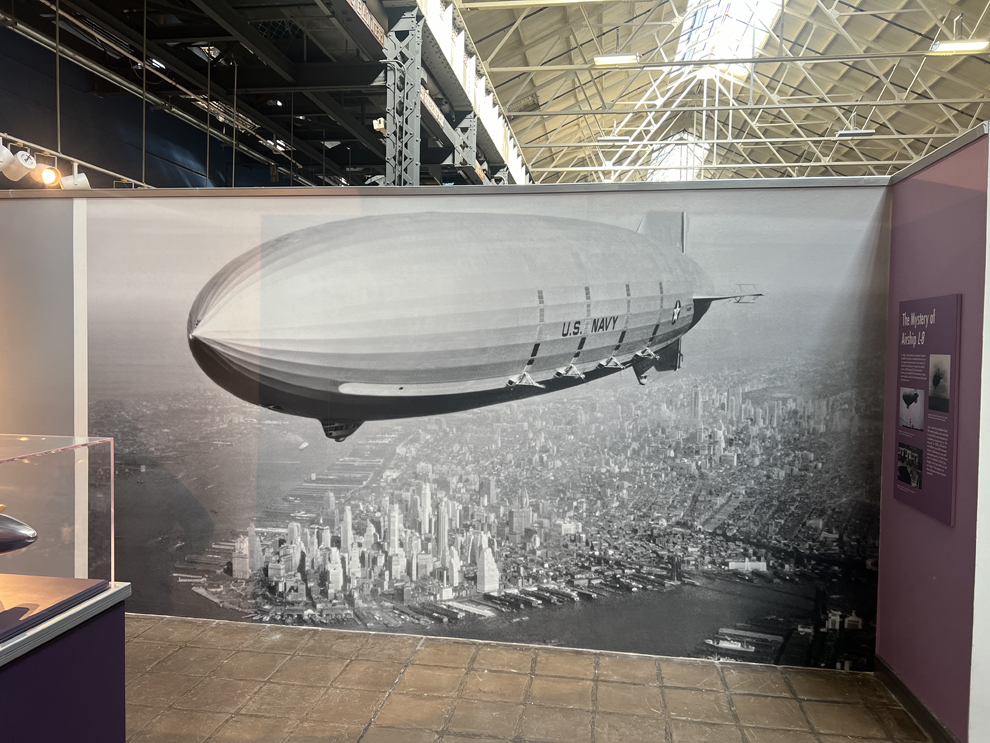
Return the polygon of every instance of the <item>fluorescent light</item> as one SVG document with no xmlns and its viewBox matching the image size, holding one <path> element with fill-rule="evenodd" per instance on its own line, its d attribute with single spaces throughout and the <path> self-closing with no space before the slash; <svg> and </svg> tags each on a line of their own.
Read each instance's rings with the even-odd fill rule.
<svg viewBox="0 0 990 743">
<path fill-rule="evenodd" d="M 932 44 L 931 52 L 935 54 L 952 54 L 981 51 L 990 46 L 990 40 L 957 40 L 955 41 L 937 41 Z"/>
<path fill-rule="evenodd" d="M 597 141 L 601 143 L 622 143 L 631 141 L 631 137 L 627 135 L 604 135 L 598 137 Z"/>
<path fill-rule="evenodd" d="M 837 132 L 836 136 L 839 138 L 851 138 L 871 136 L 875 134 L 875 129 L 850 129 L 848 130 L 844 130 Z"/>
<path fill-rule="evenodd" d="M 640 56 L 637 52 L 636 54 L 609 54 L 597 55 L 593 57 L 594 66 L 599 67 L 617 67 L 635 65 L 640 63 Z"/>
</svg>

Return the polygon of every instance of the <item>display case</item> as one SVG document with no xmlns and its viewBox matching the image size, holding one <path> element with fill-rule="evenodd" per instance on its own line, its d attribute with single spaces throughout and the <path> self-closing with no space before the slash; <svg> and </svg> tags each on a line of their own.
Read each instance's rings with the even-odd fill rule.
<svg viewBox="0 0 990 743">
<path fill-rule="evenodd" d="M 0 573 L 68 578 L 95 578 L 114 582 L 114 456 L 113 439 L 107 438 L 0 434 L 0 503 L 8 506 L 4 514 L 30 525 L 38 534 L 36 542 L 25 549 L 0 555 Z"/>
</svg>

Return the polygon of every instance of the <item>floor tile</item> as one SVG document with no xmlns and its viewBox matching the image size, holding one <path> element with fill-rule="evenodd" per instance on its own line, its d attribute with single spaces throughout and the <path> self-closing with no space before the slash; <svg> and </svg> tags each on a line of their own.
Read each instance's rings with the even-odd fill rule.
<svg viewBox="0 0 990 743">
<path fill-rule="evenodd" d="M 630 715 L 658 716 L 663 714 L 664 707 L 661 690 L 655 686 L 623 684 L 617 683 L 599 682 L 597 686 L 597 699 L 598 709 L 602 711 Z"/>
<path fill-rule="evenodd" d="M 145 642 L 130 642 L 125 645 L 125 669 L 130 672 L 141 673 L 149 670 L 166 657 L 180 649 L 180 646 L 159 643 Z"/>
<path fill-rule="evenodd" d="M 474 669 L 501 671 L 530 674 L 532 660 L 535 650 L 528 648 L 492 645 L 485 645 L 479 649 L 474 661 Z"/>
<path fill-rule="evenodd" d="M 721 725 L 673 720 L 671 726 L 673 743 L 743 743 L 741 730 L 733 725 Z"/>
<path fill-rule="evenodd" d="M 339 632 L 332 630 L 320 630 L 312 634 L 306 644 L 297 651 L 299 655 L 308 655 L 328 657 L 350 658 L 354 656 L 370 636 L 365 633 Z"/>
<path fill-rule="evenodd" d="M 527 675 L 483 670 L 468 672 L 465 686 L 460 695 L 466 698 L 491 701 L 514 702 L 521 702 L 530 679 Z"/>
<path fill-rule="evenodd" d="M 595 743 L 665 743 L 665 726 L 661 721 L 644 717 L 599 713 L 595 719 Z"/>
<path fill-rule="evenodd" d="M 797 701 L 793 699 L 758 696 L 734 695 L 732 701 L 741 724 L 756 727 L 761 727 L 800 730 L 808 730 L 810 727 Z"/>
<path fill-rule="evenodd" d="M 595 672 L 595 655 L 590 653 L 541 648 L 538 652 L 535 674 L 540 675 L 561 676 L 588 679 L 593 679 Z"/>
<path fill-rule="evenodd" d="M 294 729 L 284 743 L 357 743 L 365 727 L 343 727 L 316 721 L 303 721 Z"/>
<path fill-rule="evenodd" d="M 389 691 L 394 685 L 403 668 L 403 664 L 391 662 L 377 662 L 362 660 L 352 660 L 331 684 L 336 687 L 382 691 Z"/>
<path fill-rule="evenodd" d="M 522 706 L 514 704 L 461 699 L 457 702 L 447 728 L 450 732 L 493 736 L 503 738 L 511 738 L 523 709 Z"/>
<path fill-rule="evenodd" d="M 861 701 L 854 679 L 847 675 L 835 671 L 787 669 L 784 673 L 799 698 L 804 699 L 826 701 L 855 702 Z"/>
<path fill-rule="evenodd" d="M 412 664 L 458 667 L 466 668 L 478 647 L 476 643 L 457 642 L 441 640 L 426 639 L 413 656 Z"/>
<path fill-rule="evenodd" d="M 279 667 L 270 680 L 275 683 L 284 683 L 326 687 L 342 672 L 347 663 L 347 659 L 297 655 L 291 657 Z"/>
<path fill-rule="evenodd" d="M 806 702 L 804 706 L 808 716 L 817 732 L 845 735 L 882 738 L 886 736 L 884 729 L 864 705 L 852 704 L 841 704 L 821 702 Z"/>
<path fill-rule="evenodd" d="M 659 664 L 661 672 L 662 684 L 669 686 L 720 691 L 724 688 L 716 666 L 712 663 L 683 661 L 660 660 Z"/>
<path fill-rule="evenodd" d="M 901 708 L 884 706 L 870 708 L 872 712 L 879 720 L 891 739 L 895 741 L 909 743 L 923 743 L 929 741 L 929 737 L 920 727 L 907 711 Z"/>
<path fill-rule="evenodd" d="M 361 743 L 433 743 L 438 740 L 438 734 L 432 731 L 380 727 L 374 724 L 361 740 Z"/>
<path fill-rule="evenodd" d="M 591 710 L 593 682 L 587 680 L 534 676 L 528 700 L 530 704 Z"/>
<path fill-rule="evenodd" d="M 153 616 L 145 616 L 134 614 L 125 614 L 125 638 L 128 639 L 138 636 L 150 628 L 163 621 L 163 617 Z"/>
<path fill-rule="evenodd" d="M 735 723 L 725 693 L 697 690 L 667 688 L 664 693 L 666 703 L 670 715 L 675 718 L 718 723 Z"/>
<path fill-rule="evenodd" d="M 652 658 L 644 657 L 611 655 L 604 654 L 599 656 L 598 679 L 601 680 L 640 684 L 658 684 L 656 661 Z"/>
<path fill-rule="evenodd" d="M 242 649 L 251 645 L 254 640 L 265 630 L 265 626 L 231 622 L 217 622 L 190 641 L 189 645 L 199 647 L 208 647 L 235 650 Z"/>
<path fill-rule="evenodd" d="M 228 716 L 224 714 L 174 710 L 166 710 L 143 730 L 136 734 L 131 740 L 137 743 L 202 743 L 225 722 Z"/>
<path fill-rule="evenodd" d="M 434 666 L 415 666 L 411 665 L 404 670 L 395 688 L 395 692 L 419 694 L 426 694 L 448 696 L 456 694 L 465 675 L 465 671 L 460 668 L 453 668 Z"/>
<path fill-rule="evenodd" d="M 268 625 L 244 648 L 256 651 L 289 654 L 294 653 L 310 640 L 310 638 L 320 630 L 286 627 L 275 625 Z"/>
<path fill-rule="evenodd" d="M 177 673 L 195 676 L 206 676 L 234 652 L 230 650 L 194 647 L 182 647 L 154 666 L 155 673 L 164 672 Z"/>
<path fill-rule="evenodd" d="M 281 743 L 291 728 L 284 719 L 266 717 L 235 715 L 228 720 L 210 739 L 210 743 Z"/>
<path fill-rule="evenodd" d="M 539 741 L 549 743 L 590 743 L 592 714 L 582 710 L 541 708 L 529 706 L 524 709 L 521 723 L 522 739 L 528 741 Z"/>
<path fill-rule="evenodd" d="M 318 720 L 335 724 L 341 726 L 365 726 L 385 699 L 385 694 L 361 690 L 331 688 L 317 702 L 309 712 L 309 717 Z"/>
<path fill-rule="evenodd" d="M 208 621 L 183 619 L 169 617 L 149 628 L 135 638 L 135 642 L 159 642 L 169 644 L 186 644 L 204 632 L 213 623 Z"/>
<path fill-rule="evenodd" d="M 141 706 L 128 703 L 126 706 L 126 735 L 129 737 L 142 729 L 153 719 L 158 715 L 162 713 L 163 709 L 158 707 Z"/>
<path fill-rule="evenodd" d="M 174 702 L 173 706 L 177 708 L 204 711 L 234 713 L 240 709 L 263 684 L 259 681 L 248 681 L 211 677 L 204 680 Z"/>
<path fill-rule="evenodd" d="M 288 660 L 290 656 L 268 653 L 262 653 L 244 650 L 246 651 L 237 651 L 214 669 L 211 675 L 219 677 L 263 681 L 268 679 Z"/>
<path fill-rule="evenodd" d="M 374 720 L 375 725 L 428 730 L 439 730 L 443 727 L 454 701 L 446 697 L 435 697 L 392 693 Z"/>
<path fill-rule="evenodd" d="M 125 689 L 126 698 L 129 703 L 163 708 L 167 707 L 197 684 L 202 681 L 202 678 L 176 674 L 160 674 L 150 673 L 139 677 L 130 683 Z"/>
<path fill-rule="evenodd" d="M 747 693 L 788 697 L 793 697 L 793 693 L 779 670 L 774 668 L 764 668 L 754 665 L 724 664 L 722 668 L 723 677 L 729 690 L 734 693 Z"/>
<path fill-rule="evenodd" d="M 355 658 L 378 661 L 388 661 L 406 663 L 420 644 L 420 638 L 382 634 L 372 636 L 362 646 L 356 654 Z"/>
<path fill-rule="evenodd" d="M 817 743 L 817 739 L 810 733 L 791 730 L 774 730 L 762 728 L 743 728 L 745 743 Z"/>
<path fill-rule="evenodd" d="M 281 717 L 296 720 L 305 716 L 325 693 L 322 688 L 293 685 L 266 683 L 251 698 L 240 711 L 243 714 L 256 714 L 274 717 Z"/>
</svg>

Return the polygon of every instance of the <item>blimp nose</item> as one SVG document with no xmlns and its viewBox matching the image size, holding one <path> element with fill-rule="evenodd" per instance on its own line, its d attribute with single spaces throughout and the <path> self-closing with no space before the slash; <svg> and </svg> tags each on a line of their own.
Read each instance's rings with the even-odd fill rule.
<svg viewBox="0 0 990 743">
<path fill-rule="evenodd" d="M 26 524 L 10 517 L 0 515 L 0 553 L 7 553 L 28 547 L 37 540 L 38 534 L 35 530 Z"/>
</svg>

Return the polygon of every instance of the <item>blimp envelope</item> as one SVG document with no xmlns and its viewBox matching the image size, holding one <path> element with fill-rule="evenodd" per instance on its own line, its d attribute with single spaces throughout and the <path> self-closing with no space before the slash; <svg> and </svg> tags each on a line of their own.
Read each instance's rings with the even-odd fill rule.
<svg viewBox="0 0 990 743">
<path fill-rule="evenodd" d="M 216 383 L 245 400 L 291 414 L 349 423 L 462 410 L 571 386 L 621 370 L 637 359 L 650 359 L 689 330 L 709 305 L 695 301 L 710 296 L 710 282 L 702 269 L 682 252 L 682 214 L 649 214 L 639 232 L 590 221 L 527 215 L 417 213 L 337 221 L 288 234 L 245 253 L 220 270 L 201 291 L 190 312 L 187 332 L 196 361 Z"/>
</svg>

